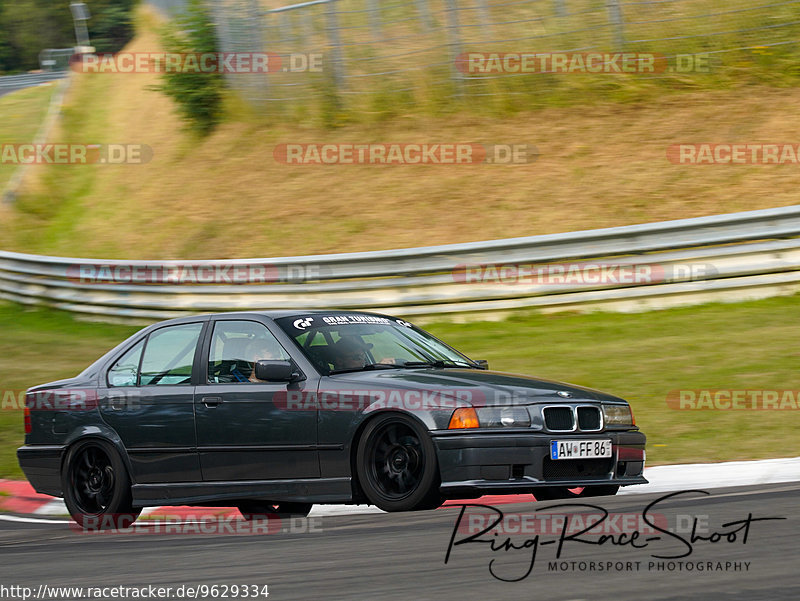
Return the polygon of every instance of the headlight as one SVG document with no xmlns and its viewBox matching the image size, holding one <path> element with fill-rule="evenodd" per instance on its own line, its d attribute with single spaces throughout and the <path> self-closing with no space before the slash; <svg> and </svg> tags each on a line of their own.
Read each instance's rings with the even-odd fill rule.
<svg viewBox="0 0 800 601">
<path fill-rule="evenodd" d="M 449 429 L 470 428 L 529 428 L 531 423 L 529 412 L 523 407 L 483 407 L 476 410 L 472 408 L 464 408 L 456 410 L 450 420 Z"/>
<path fill-rule="evenodd" d="M 634 425 L 633 415 L 629 405 L 603 405 L 604 421 L 607 426 L 624 425 Z"/>
<path fill-rule="evenodd" d="M 506 427 L 530 427 L 531 422 L 529 412 L 523 407 L 484 407 L 477 410 L 478 417 L 481 427 L 493 428 Z"/>
</svg>

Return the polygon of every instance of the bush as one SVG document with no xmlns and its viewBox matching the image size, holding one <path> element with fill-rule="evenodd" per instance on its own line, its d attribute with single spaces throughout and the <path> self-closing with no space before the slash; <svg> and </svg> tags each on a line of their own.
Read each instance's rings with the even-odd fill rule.
<svg viewBox="0 0 800 601">
<path fill-rule="evenodd" d="M 177 104 L 182 117 L 188 124 L 190 128 L 204 135 L 210 133 L 221 120 L 223 112 L 222 104 L 224 83 L 221 74 L 217 72 L 177 72 L 164 72 L 162 83 L 155 88 L 172 98 Z M 186 11 L 163 29 L 161 33 L 164 49 L 170 53 L 218 53 L 213 23 L 206 8 L 200 0 L 191 0 L 188 4 Z"/>
<path fill-rule="evenodd" d="M 16 0 L 7 3 L 0 0 L 0 73 L 22 72 L 39 68 L 39 52 L 46 48 L 70 48 L 76 44 L 72 14 L 67 0 Z M 100 52 L 117 52 L 133 37 L 132 14 L 136 0 L 87 0 L 92 17 L 88 21 L 90 41 Z"/>
</svg>

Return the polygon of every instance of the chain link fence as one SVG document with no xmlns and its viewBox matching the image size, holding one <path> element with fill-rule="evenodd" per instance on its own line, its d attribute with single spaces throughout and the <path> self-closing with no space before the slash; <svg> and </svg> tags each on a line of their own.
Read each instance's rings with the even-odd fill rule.
<svg viewBox="0 0 800 601">
<path fill-rule="evenodd" d="M 185 10 L 187 5 L 186 0 L 147 0 L 147 4 L 155 8 L 164 15 L 168 16 L 172 16 L 179 14 Z"/>
<path fill-rule="evenodd" d="M 698 77 L 723 78 L 755 77 L 767 82 L 800 75 L 797 44 L 800 39 L 800 0 L 772 2 L 745 0 L 422 0 L 314 0 L 288 5 L 260 0 L 216 0 L 210 3 L 222 52 L 270 52 L 281 56 L 280 69 L 268 75 L 229 73 L 228 83 L 252 102 L 267 106 L 304 107 L 310 102 L 323 102 L 332 107 L 356 106 L 365 111 L 389 111 L 400 103 L 450 103 L 453 98 L 522 98 L 524 102 L 561 101 L 582 93 L 610 93 L 657 79 L 660 85 L 691 87 L 700 85 Z M 634 73 L 637 82 L 579 69 L 571 76 L 568 66 L 588 53 L 622 53 L 657 55 L 661 68 Z M 506 56 L 564 54 L 561 64 L 539 64 L 534 73 L 503 61 Z M 322 70 L 313 70 L 314 56 L 321 56 Z M 610 54 L 603 61 L 618 61 Z M 469 62 L 474 53 L 481 60 Z"/>
</svg>

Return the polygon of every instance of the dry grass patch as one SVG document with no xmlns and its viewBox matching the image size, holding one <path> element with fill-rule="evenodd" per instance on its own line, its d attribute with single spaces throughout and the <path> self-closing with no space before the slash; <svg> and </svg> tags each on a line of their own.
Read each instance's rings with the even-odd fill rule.
<svg viewBox="0 0 800 601">
<path fill-rule="evenodd" d="M 422 116 L 400 117 L 381 124 L 353 124 L 333 130 L 247 118 L 227 123 L 206 139 L 198 139 L 181 130 L 169 99 L 149 88 L 158 81 L 154 75 L 79 75 L 68 98 L 60 137 L 63 141 L 149 144 L 155 158 L 147 165 L 43 167 L 32 170 L 35 175 L 13 214 L 6 212 L 0 225 L 0 246 L 37 253 L 120 258 L 209 258 L 293 255 L 406 247 L 532 235 L 706 215 L 794 204 L 800 180 L 798 165 L 679 166 L 669 163 L 665 152 L 670 144 L 692 142 L 789 142 L 800 139 L 800 123 L 795 116 L 800 90 L 756 86 L 669 96 L 647 103 L 549 108 L 496 119 L 463 113 L 446 119 Z M 365 165 L 301 166 L 281 164 L 272 156 L 276 144 L 285 143 L 368 143 L 372 142 L 534 144 L 541 154 L 537 162 L 521 165 Z M 158 38 L 146 29 L 127 50 L 157 51 Z"/>
</svg>

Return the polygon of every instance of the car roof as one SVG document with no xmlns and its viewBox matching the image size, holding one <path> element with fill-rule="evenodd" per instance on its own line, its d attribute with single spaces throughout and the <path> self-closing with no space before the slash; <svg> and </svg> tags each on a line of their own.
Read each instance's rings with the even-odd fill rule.
<svg viewBox="0 0 800 601">
<path fill-rule="evenodd" d="M 286 317 L 296 317 L 308 315 L 332 315 L 353 314 L 368 315 L 384 317 L 390 317 L 383 314 L 364 311 L 335 309 L 331 310 L 317 309 L 302 309 L 298 310 L 261 310 L 226 312 L 207 314 L 189 315 L 159 322 L 153 325 L 161 326 L 167 324 L 205 321 L 222 317 L 227 318 L 260 316 L 267 317 L 273 320 Z"/>
</svg>

